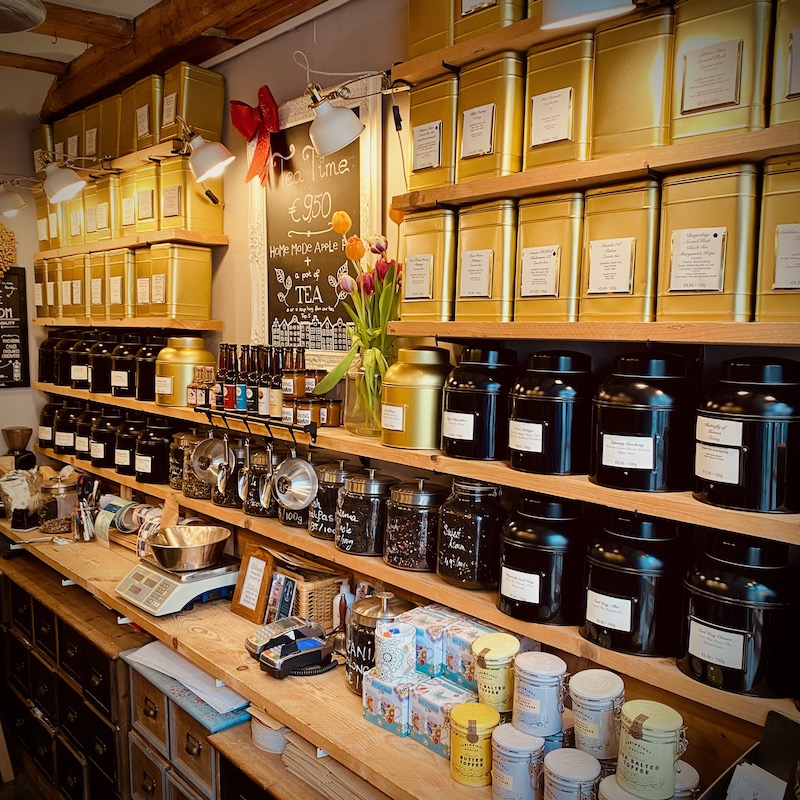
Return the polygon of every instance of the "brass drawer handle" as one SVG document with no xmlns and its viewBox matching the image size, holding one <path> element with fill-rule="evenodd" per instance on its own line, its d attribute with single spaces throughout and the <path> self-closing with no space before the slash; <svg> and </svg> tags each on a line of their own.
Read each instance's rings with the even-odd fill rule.
<svg viewBox="0 0 800 800">
<path fill-rule="evenodd" d="M 75 721 L 78 717 L 77 713 L 73 710 L 70 709 L 67 713 L 66 717 L 67 721 L 71 723 Z"/>
<path fill-rule="evenodd" d="M 45 697 L 48 693 L 48 687 L 44 684 L 40 684 L 36 691 L 37 697 L 41 698 Z"/>
<path fill-rule="evenodd" d="M 89 685 L 95 688 L 99 686 L 102 682 L 102 676 L 95 671 L 93 671 L 92 675 L 89 680 Z"/>
<path fill-rule="evenodd" d="M 66 647 L 65 656 L 67 658 L 73 658 L 78 654 L 78 649 L 72 642 Z"/>
<path fill-rule="evenodd" d="M 96 756 L 101 757 L 106 753 L 106 749 L 105 745 L 101 742 L 96 740 L 94 745 L 93 750 Z"/>
<path fill-rule="evenodd" d="M 202 743 L 188 732 L 186 735 L 186 741 L 185 750 L 187 754 L 193 757 L 198 757 L 202 750 Z"/>
<path fill-rule="evenodd" d="M 65 784 L 67 788 L 71 788 L 75 786 L 77 782 L 75 778 L 71 775 L 68 775 L 65 779 Z"/>
<path fill-rule="evenodd" d="M 141 785 L 141 787 L 145 794 L 150 795 L 154 795 L 156 788 L 156 783 L 147 773 L 143 773 L 143 779 Z"/>
<path fill-rule="evenodd" d="M 157 704 L 155 703 L 147 697 L 144 697 L 144 707 L 143 712 L 144 716 L 154 720 L 158 715 L 159 710 Z"/>
<path fill-rule="evenodd" d="M 39 632 L 43 637 L 50 633 L 51 629 L 49 624 L 45 622 L 40 624 Z"/>
</svg>

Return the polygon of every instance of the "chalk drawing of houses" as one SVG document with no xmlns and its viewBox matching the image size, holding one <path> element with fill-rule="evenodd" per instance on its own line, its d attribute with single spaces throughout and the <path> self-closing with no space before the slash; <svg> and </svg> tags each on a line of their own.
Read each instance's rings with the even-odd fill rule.
<svg viewBox="0 0 800 800">
<path fill-rule="evenodd" d="M 345 351 L 349 350 L 350 344 L 350 337 L 348 332 L 346 323 L 342 319 L 338 319 L 334 326 L 334 345 L 333 349 L 340 351 Z"/>
<path fill-rule="evenodd" d="M 287 346 L 297 347 L 301 345 L 301 332 L 300 323 L 298 317 L 294 315 L 288 325 L 288 339 Z"/>
<path fill-rule="evenodd" d="M 318 317 L 315 315 L 312 319 L 309 329 L 309 340 L 308 347 L 311 349 L 322 349 L 322 331 L 321 324 Z"/>
<path fill-rule="evenodd" d="M 332 324 L 330 318 L 325 318 L 322 325 L 321 332 L 321 349 L 326 350 L 334 350 L 334 333 Z"/>
<path fill-rule="evenodd" d="M 276 317 L 273 321 L 271 328 L 271 335 L 270 339 L 272 346 L 278 347 L 282 345 L 281 339 L 280 324 Z"/>
<path fill-rule="evenodd" d="M 303 321 L 300 323 L 301 337 L 301 346 L 305 348 L 309 348 L 309 331 L 311 323 L 308 321 Z"/>
<path fill-rule="evenodd" d="M 280 326 L 280 341 L 279 346 L 283 347 L 288 346 L 289 342 L 288 323 L 286 319 L 282 319 Z"/>
</svg>

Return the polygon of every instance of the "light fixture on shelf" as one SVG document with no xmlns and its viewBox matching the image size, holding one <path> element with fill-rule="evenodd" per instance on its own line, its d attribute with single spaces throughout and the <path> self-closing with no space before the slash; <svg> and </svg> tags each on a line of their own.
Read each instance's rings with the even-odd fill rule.
<svg viewBox="0 0 800 800">
<path fill-rule="evenodd" d="M 619 16 L 634 11 L 635 6 L 632 0 L 542 0 L 542 16 L 541 29 L 548 30 L 587 24 Z"/>
<path fill-rule="evenodd" d="M 334 107 L 329 100 L 342 96 L 341 87 L 326 95 L 322 94 L 321 88 L 316 84 L 308 84 L 306 92 L 310 99 L 310 107 L 314 109 L 315 117 L 310 126 L 309 135 L 312 144 L 318 156 L 327 156 L 345 147 L 357 139 L 366 127 L 352 109 L 344 107 Z"/>
<path fill-rule="evenodd" d="M 224 170 L 236 157 L 220 142 L 206 140 L 200 135 L 181 117 L 176 116 L 182 127 L 185 145 L 190 150 L 189 161 L 189 168 L 195 180 L 200 183 L 208 179 L 220 176 Z"/>
<path fill-rule="evenodd" d="M 83 178 L 70 166 L 52 161 L 45 166 L 45 177 L 43 183 L 43 188 L 48 198 L 51 203 L 58 203 L 72 199 L 86 186 L 87 181 Z"/>
<path fill-rule="evenodd" d="M 28 204 L 16 189 L 14 182 L 4 182 L 0 184 L 0 215 L 7 217 L 13 217 L 23 208 Z"/>
</svg>

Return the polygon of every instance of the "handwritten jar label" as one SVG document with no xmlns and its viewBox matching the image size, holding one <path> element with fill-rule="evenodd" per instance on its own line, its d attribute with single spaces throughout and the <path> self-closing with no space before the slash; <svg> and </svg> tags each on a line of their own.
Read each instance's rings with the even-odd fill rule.
<svg viewBox="0 0 800 800">
<path fill-rule="evenodd" d="M 654 439 L 650 437 L 609 434 L 603 433 L 602 438 L 602 446 L 601 463 L 606 466 L 628 469 L 654 470 L 655 466 L 655 454 Z"/>
<path fill-rule="evenodd" d="M 588 589 L 586 605 L 586 620 L 603 628 L 628 632 L 632 632 L 632 600 L 628 598 L 615 597 L 607 595 Z"/>
</svg>

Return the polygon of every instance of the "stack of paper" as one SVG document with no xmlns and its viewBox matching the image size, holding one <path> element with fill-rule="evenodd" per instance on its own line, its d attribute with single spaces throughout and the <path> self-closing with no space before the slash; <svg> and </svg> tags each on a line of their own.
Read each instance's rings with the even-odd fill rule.
<svg viewBox="0 0 800 800">
<path fill-rule="evenodd" d="M 787 783 L 766 770 L 752 763 L 744 762 L 736 766 L 728 788 L 727 800 L 782 800 L 786 791 Z"/>
</svg>

